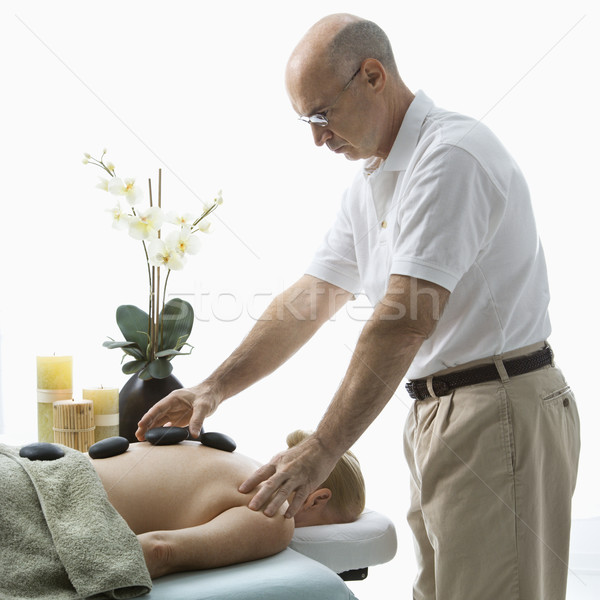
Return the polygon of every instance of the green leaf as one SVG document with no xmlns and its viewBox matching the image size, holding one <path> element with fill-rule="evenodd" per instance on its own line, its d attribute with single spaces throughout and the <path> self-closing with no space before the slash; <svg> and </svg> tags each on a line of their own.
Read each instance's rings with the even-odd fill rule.
<svg viewBox="0 0 600 600">
<path fill-rule="evenodd" d="M 146 356 L 143 351 L 139 348 L 135 342 L 118 342 L 114 341 L 107 341 L 103 343 L 103 346 L 109 349 L 122 349 L 125 354 L 131 356 L 137 360 L 146 360 Z"/>
<path fill-rule="evenodd" d="M 132 305 L 122 305 L 117 308 L 116 317 L 117 323 L 123 335 L 127 341 L 135 343 L 142 352 L 147 348 L 149 337 L 148 326 L 149 328 L 149 317 L 147 313 L 140 309 Z"/>
<path fill-rule="evenodd" d="M 138 345 L 134 342 L 130 341 L 121 342 L 111 341 L 105 341 L 104 343 L 103 341 L 103 346 L 108 348 L 111 349 L 131 347 Z"/>
<path fill-rule="evenodd" d="M 149 363 L 144 369 L 138 373 L 138 377 L 143 380 L 149 380 L 153 378 L 149 372 Z"/>
<path fill-rule="evenodd" d="M 173 366 L 171 362 L 163 358 L 157 358 L 150 363 L 148 367 L 148 371 L 152 378 L 159 379 L 165 378 L 170 375 L 173 370 Z"/>
<path fill-rule="evenodd" d="M 123 348 L 124 354 L 132 357 L 137 360 L 141 360 L 147 363 L 147 355 L 142 352 L 137 346 L 129 348 L 127 347 Z"/>
<path fill-rule="evenodd" d="M 188 352 L 184 352 L 172 349 L 168 349 L 170 350 L 165 350 L 158 352 L 154 355 L 158 358 L 162 358 L 171 356 L 182 355 L 190 355 L 192 351 Z"/>
<path fill-rule="evenodd" d="M 141 370 L 148 362 L 144 360 L 137 360 L 131 361 L 126 363 L 122 365 L 122 372 L 125 374 L 132 374 L 137 372 Z"/>
<path fill-rule="evenodd" d="M 159 329 L 159 350 L 173 349 L 178 350 L 185 344 L 191 332 L 193 326 L 194 316 L 193 308 L 189 303 L 178 298 L 175 298 L 167 302 L 159 317 L 159 327 L 162 326 L 162 331 Z"/>
</svg>

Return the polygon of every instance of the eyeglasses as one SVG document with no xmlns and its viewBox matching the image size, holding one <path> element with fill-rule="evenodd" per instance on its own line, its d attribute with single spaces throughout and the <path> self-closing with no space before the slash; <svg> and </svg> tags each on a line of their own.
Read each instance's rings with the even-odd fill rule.
<svg viewBox="0 0 600 600">
<path fill-rule="evenodd" d="M 356 76 L 361 70 L 360 66 L 357 71 L 353 74 L 351 78 L 347 83 L 342 90 L 338 95 L 330 106 L 325 111 L 308 116 L 300 116 L 298 119 L 309 124 L 324 127 L 328 125 L 329 121 L 327 117 L 327 113 L 336 105 L 340 98 L 343 94 L 350 86 L 352 82 Z"/>
</svg>

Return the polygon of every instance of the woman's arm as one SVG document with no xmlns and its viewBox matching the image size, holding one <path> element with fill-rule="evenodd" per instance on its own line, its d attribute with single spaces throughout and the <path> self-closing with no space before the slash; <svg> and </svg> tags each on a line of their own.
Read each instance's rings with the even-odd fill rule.
<svg viewBox="0 0 600 600">
<path fill-rule="evenodd" d="M 149 532 L 137 536 L 141 544 L 148 569 L 152 578 L 183 571 L 209 569 L 266 557 L 278 553 L 287 547 L 293 535 L 294 525 L 293 520 L 284 518 L 282 509 L 275 518 L 268 518 L 261 512 L 250 511 L 246 506 L 238 506 L 226 510 L 210 521 L 202 525 L 183 529 Z"/>
</svg>

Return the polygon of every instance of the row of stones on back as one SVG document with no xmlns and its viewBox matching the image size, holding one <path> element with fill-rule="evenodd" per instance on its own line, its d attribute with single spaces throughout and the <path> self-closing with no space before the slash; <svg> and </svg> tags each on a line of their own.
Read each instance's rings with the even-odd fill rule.
<svg viewBox="0 0 600 600">
<path fill-rule="evenodd" d="M 154 445 L 175 445 L 189 438 L 189 432 L 187 428 L 175 427 L 159 427 L 149 430 L 145 435 L 145 440 Z M 91 446 L 88 452 L 90 457 L 94 459 L 111 457 L 125 452 L 129 446 L 129 442 L 123 437 L 116 436 L 102 440 Z M 205 432 L 202 428 L 199 440 L 202 444 L 221 450 L 229 452 L 233 452 L 236 448 L 236 443 L 228 436 L 224 434 L 216 432 Z"/>
<path fill-rule="evenodd" d="M 124 453 L 129 448 L 129 442 L 125 437 L 115 436 L 100 441 L 92 445 L 88 450 L 89 456 L 93 459 L 99 459 L 111 457 Z M 146 434 L 146 440 L 153 445 L 174 445 L 189 438 L 189 432 L 187 428 L 175 427 L 160 427 L 149 430 Z M 49 443 L 34 443 L 22 447 L 19 453 L 21 457 L 33 460 L 54 460 L 64 456 L 64 452 L 59 446 Z M 216 432 L 205 432 L 202 428 L 199 440 L 202 444 L 227 452 L 233 452 L 236 448 L 235 441 L 227 435 Z"/>
</svg>

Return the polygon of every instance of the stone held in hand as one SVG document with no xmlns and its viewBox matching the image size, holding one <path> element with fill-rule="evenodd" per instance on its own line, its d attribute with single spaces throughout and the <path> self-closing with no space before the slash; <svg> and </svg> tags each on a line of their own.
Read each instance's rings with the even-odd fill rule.
<svg viewBox="0 0 600 600">
<path fill-rule="evenodd" d="M 201 433 L 200 438 L 200 442 L 205 445 L 227 452 L 233 452 L 237 446 L 234 440 L 225 434 L 217 432 L 207 432 L 205 433 Z"/>
<path fill-rule="evenodd" d="M 158 427 L 149 430 L 145 433 L 145 440 L 154 445 L 173 445 L 187 439 L 189 435 L 189 432 L 187 428 L 177 427 Z"/>
<path fill-rule="evenodd" d="M 186 431 L 188 431 L 188 439 L 192 441 L 200 441 L 200 436 L 204 434 L 204 428 L 202 425 L 199 436 L 198 437 L 194 437 L 189 431 L 189 426 L 185 427 Z"/>
<path fill-rule="evenodd" d="M 89 456 L 93 459 L 103 459 L 118 455 L 126 452 L 129 446 L 129 441 L 124 437 L 118 436 L 114 436 L 99 441 L 91 446 L 88 451 Z"/>
<path fill-rule="evenodd" d="M 22 447 L 19 452 L 19 456 L 31 460 L 55 460 L 63 457 L 65 453 L 63 449 L 58 446 L 58 445 L 46 442 L 36 442 Z"/>
</svg>

